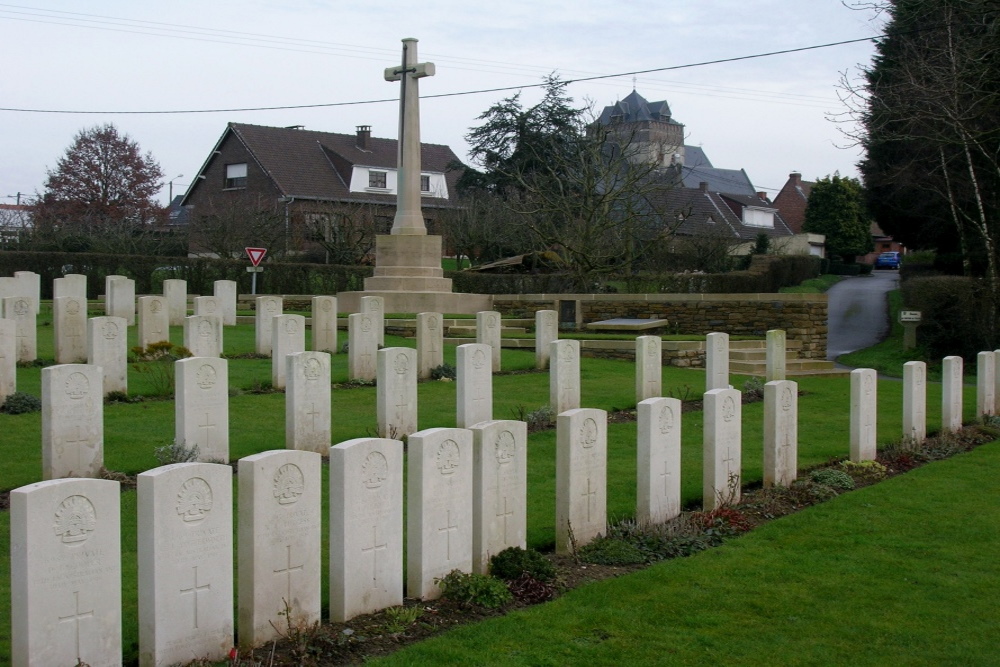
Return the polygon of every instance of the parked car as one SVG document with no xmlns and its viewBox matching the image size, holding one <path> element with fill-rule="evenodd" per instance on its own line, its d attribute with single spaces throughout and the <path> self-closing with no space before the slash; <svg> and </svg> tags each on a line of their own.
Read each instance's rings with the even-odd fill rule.
<svg viewBox="0 0 1000 667">
<path fill-rule="evenodd" d="M 883 252 L 876 258 L 875 265 L 875 269 L 899 269 L 901 260 L 899 252 Z"/>
</svg>

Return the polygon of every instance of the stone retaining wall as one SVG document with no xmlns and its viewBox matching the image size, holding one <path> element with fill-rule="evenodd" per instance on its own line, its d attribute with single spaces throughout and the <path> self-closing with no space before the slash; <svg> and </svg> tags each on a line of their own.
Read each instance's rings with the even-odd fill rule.
<svg viewBox="0 0 1000 667">
<path fill-rule="evenodd" d="M 823 294 L 654 294 L 647 295 L 626 294 L 538 294 L 534 295 L 494 295 L 494 308 L 505 315 L 519 317 L 531 317 L 537 310 L 550 309 L 560 312 L 560 326 L 582 329 L 584 324 L 614 318 L 661 318 L 669 320 L 668 332 L 702 334 L 720 331 L 735 335 L 764 336 L 769 329 L 785 329 L 788 340 L 801 341 L 800 358 L 825 359 L 827 346 L 827 296 Z"/>
</svg>

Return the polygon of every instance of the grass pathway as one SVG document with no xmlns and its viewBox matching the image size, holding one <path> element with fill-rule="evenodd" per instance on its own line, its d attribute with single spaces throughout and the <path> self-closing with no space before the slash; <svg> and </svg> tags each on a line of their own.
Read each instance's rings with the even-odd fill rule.
<svg viewBox="0 0 1000 667">
<path fill-rule="evenodd" d="M 995 473 L 1000 465 L 1000 441 L 934 464 L 776 521 L 719 548 L 690 558 L 661 563 L 641 572 L 585 586 L 553 602 L 454 631 L 406 649 L 375 663 L 391 665 L 449 664 L 612 665 L 669 664 L 887 665 L 997 664 L 996 623 L 1000 584 L 996 555 L 1000 549 L 1000 489 Z"/>
</svg>

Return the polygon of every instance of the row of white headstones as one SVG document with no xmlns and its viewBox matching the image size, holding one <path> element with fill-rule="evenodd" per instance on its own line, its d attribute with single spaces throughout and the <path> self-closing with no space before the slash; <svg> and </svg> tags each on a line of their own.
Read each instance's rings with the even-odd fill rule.
<svg viewBox="0 0 1000 667">
<path fill-rule="evenodd" d="M 380 431 L 410 438 L 408 511 L 407 592 L 413 597 L 436 597 L 433 579 L 453 569 L 484 571 L 489 555 L 507 546 L 524 546 L 526 432 L 522 422 L 491 422 L 493 345 L 469 344 L 458 347 L 458 424 L 469 428 L 416 430 L 415 350 L 403 348 L 376 349 Z M 30 485 L 12 493 L 12 580 L 15 584 L 13 617 L 24 622 L 15 633 L 17 656 L 62 656 L 95 664 L 120 659 L 120 595 L 94 595 L 120 579 L 117 492 L 113 481 L 70 479 Z M 233 641 L 232 610 L 232 558 L 230 486 L 228 468 L 204 463 L 161 467 L 140 475 L 140 599 L 143 659 L 150 665 L 222 655 Z M 299 502 L 320 492 L 317 453 L 278 450 L 240 460 L 240 639 L 244 646 L 266 641 L 281 622 L 318 619 L 319 501 Z M 396 604 L 402 599 L 402 444 L 395 438 L 351 440 L 331 448 L 331 617 L 339 620 Z M 606 414 L 600 410 L 579 410 L 579 345 L 575 340 L 550 342 L 552 403 L 557 412 L 557 548 L 565 553 L 606 531 Z M 680 403 L 668 397 L 640 400 L 637 477 L 640 521 L 660 522 L 677 515 L 680 505 Z M 705 393 L 705 508 L 738 500 L 741 444 L 740 393 L 728 387 L 728 338 L 711 333 L 707 349 L 708 383 L 727 382 Z M 326 434 L 305 448 L 324 450 L 329 442 L 329 354 L 295 351 L 286 356 L 289 416 L 307 432 L 318 422 Z M 788 484 L 796 477 L 797 386 L 777 379 L 765 385 L 765 481 Z M 209 391 L 227 386 L 224 359 L 195 358 L 178 361 L 178 424 L 184 413 L 201 414 Z M 874 458 L 875 372 L 861 369 L 852 375 L 851 458 Z M 904 384 L 904 423 L 910 414 L 910 437 L 923 438 L 925 368 L 911 361 Z M 49 383 L 72 402 L 86 397 L 101 380 L 85 375 L 101 369 L 71 364 L 52 368 Z M 637 343 L 636 392 L 660 390 L 650 379 L 650 367 L 660 376 L 659 339 L 642 336 Z M 961 424 L 961 358 L 945 360 L 945 428 Z M 997 355 L 980 354 L 980 398 L 983 414 L 994 403 L 988 391 Z M 229 432 L 225 390 L 218 409 L 208 411 L 199 433 Z M 363 349 L 381 322 L 364 323 L 363 313 L 350 333 L 349 348 Z M 296 411 L 296 377 L 307 399 L 318 399 Z M 279 324 L 271 323 L 276 358 L 280 359 Z M 556 313 L 548 310 L 537 316 L 541 330 Z M 495 313 L 482 313 L 480 330 L 487 330 Z M 769 349 L 784 337 L 769 332 Z M 49 419 L 73 410 L 50 408 Z M 242 573 L 260 572 L 244 584 Z M 52 564 L 66 571 L 52 576 Z M 92 625 L 106 618 L 112 627 Z M 358 575 L 371 567 L 372 579 Z M 221 524 L 204 522 L 212 514 Z"/>
</svg>

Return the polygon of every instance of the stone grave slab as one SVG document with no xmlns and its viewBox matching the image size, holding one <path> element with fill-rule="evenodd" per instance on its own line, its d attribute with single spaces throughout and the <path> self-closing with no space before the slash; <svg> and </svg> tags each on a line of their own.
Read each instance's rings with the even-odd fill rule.
<svg viewBox="0 0 1000 667">
<path fill-rule="evenodd" d="M 704 393 L 703 474 L 703 507 L 706 512 L 725 505 L 731 505 L 739 502 L 741 495 L 742 471 L 742 437 L 741 420 L 742 408 L 740 391 L 733 389 L 714 389 Z"/>
<path fill-rule="evenodd" d="M 29 271 L 15 271 L 14 276 L 17 286 L 17 294 L 24 296 L 30 299 L 34 312 L 38 313 L 40 306 L 41 284 L 41 276 L 35 272 Z"/>
<path fill-rule="evenodd" d="M 456 347 L 456 422 L 459 428 L 468 428 L 479 422 L 493 420 L 493 398 L 491 352 L 490 347 L 482 344 L 464 344 Z"/>
<path fill-rule="evenodd" d="M 220 358 L 192 357 L 175 361 L 175 442 L 182 443 L 189 448 L 198 447 L 198 461 L 228 463 L 229 459 L 229 426 L 228 361 Z"/>
<path fill-rule="evenodd" d="M 411 434 L 407 447 L 407 596 L 427 600 L 439 598 L 441 591 L 435 580 L 456 569 L 465 572 L 472 572 L 473 501 L 472 496 L 473 474 L 472 431 L 459 428 L 431 428 Z"/>
<path fill-rule="evenodd" d="M 272 318 L 283 313 L 283 298 L 275 296 L 260 296 L 256 299 L 255 322 L 255 345 L 257 353 L 270 356 L 272 351 Z"/>
<path fill-rule="evenodd" d="M 184 346 L 196 357 L 221 357 L 223 350 L 223 337 L 222 318 L 217 315 L 192 315 L 184 318 Z"/>
<path fill-rule="evenodd" d="M 766 368 L 765 375 L 766 382 L 786 380 L 787 343 L 786 340 L 786 332 L 783 330 L 769 330 L 766 332 L 765 351 Z"/>
<path fill-rule="evenodd" d="M 337 623 L 360 615 L 403 604 L 403 445 L 400 441 L 375 438 L 357 438 L 331 447 L 329 452 L 330 590 L 330 618 Z"/>
<path fill-rule="evenodd" d="M 338 305 L 336 296 L 314 296 L 311 301 L 312 331 L 312 350 L 334 354 L 338 352 L 337 345 L 338 341 L 337 318 Z"/>
<path fill-rule="evenodd" d="M 122 276 L 108 276 L 106 282 L 106 312 L 108 316 L 123 317 L 126 321 L 128 326 L 134 326 L 136 322 L 136 301 L 135 280 Z"/>
<path fill-rule="evenodd" d="M 167 300 L 161 296 L 143 296 L 138 298 L 138 344 L 144 348 L 154 343 L 169 341 L 169 314 Z"/>
<path fill-rule="evenodd" d="M 549 371 L 550 387 L 550 406 L 554 414 L 559 414 L 566 411 L 579 408 L 581 403 L 580 370 L 580 342 L 576 340 L 558 340 L 550 343 L 550 367 Z"/>
<path fill-rule="evenodd" d="M 432 370 L 444 364 L 443 349 L 443 320 L 441 313 L 426 312 L 417 314 L 416 324 L 417 358 L 418 379 L 430 379 Z"/>
<path fill-rule="evenodd" d="M 788 487 L 797 479 L 798 465 L 798 386 L 796 382 L 784 380 L 774 380 L 766 383 L 764 389 L 764 431 L 763 476 L 765 487 L 781 486 Z"/>
<path fill-rule="evenodd" d="M 550 344 L 558 339 L 558 312 L 554 310 L 541 310 L 535 312 L 535 343 L 536 369 L 542 369 L 549 368 Z"/>
<path fill-rule="evenodd" d="M 215 280 L 213 286 L 214 290 L 213 294 L 218 300 L 221 311 L 223 326 L 235 326 L 237 322 L 237 308 L 238 286 L 236 281 L 228 280 Z"/>
<path fill-rule="evenodd" d="M 167 304 L 169 326 L 182 326 L 187 316 L 187 302 L 188 298 L 187 289 L 187 281 L 183 279 L 165 279 L 163 282 L 163 294 Z"/>
<path fill-rule="evenodd" d="M 681 510 L 681 401 L 674 398 L 654 397 L 642 400 L 637 405 L 637 506 L 636 519 L 643 525 L 654 525 L 663 523 L 679 515 Z"/>
<path fill-rule="evenodd" d="M 97 477 L 103 465 L 103 385 L 101 368 L 85 364 L 64 364 L 42 368 L 42 478 L 47 480 L 68 477 Z"/>
<path fill-rule="evenodd" d="M 87 301 L 87 276 L 82 274 L 66 274 L 64 277 L 53 279 L 53 298 L 65 296 L 74 297 L 85 302 Z"/>
<path fill-rule="evenodd" d="M 501 371 L 501 334 L 502 330 L 501 313 L 494 311 L 483 311 L 476 314 L 476 343 L 489 345 L 491 349 L 491 368 L 493 373 Z"/>
<path fill-rule="evenodd" d="M 851 373 L 850 434 L 850 460 L 855 461 L 876 460 L 877 416 L 877 373 L 872 369 L 854 369 Z"/>
<path fill-rule="evenodd" d="M 53 299 L 53 326 L 55 359 L 57 364 L 82 363 L 87 359 L 87 316 L 86 301 L 72 296 L 62 296 Z"/>
<path fill-rule="evenodd" d="M 472 571 L 479 574 L 488 574 L 491 556 L 510 547 L 526 548 L 527 440 L 527 426 L 525 422 L 512 420 L 497 420 L 478 423 L 470 428 L 473 438 L 473 482 Z"/>
<path fill-rule="evenodd" d="M 220 298 L 212 294 L 207 296 L 197 296 L 192 299 L 194 315 L 208 315 L 222 317 L 223 313 L 223 306 Z"/>
<path fill-rule="evenodd" d="M 559 414 L 557 418 L 556 475 L 556 554 L 570 554 L 607 531 L 607 412 L 596 409 L 572 409 Z"/>
<path fill-rule="evenodd" d="M 331 355 L 324 352 L 302 352 L 286 356 L 287 370 L 287 385 L 285 393 L 286 448 L 291 449 L 312 451 L 326 456 L 331 443 Z"/>
<path fill-rule="evenodd" d="M 385 302 L 384 297 L 376 296 L 365 296 L 360 298 L 360 313 L 367 314 L 372 318 L 373 328 L 376 334 L 378 346 L 384 346 L 385 322 Z"/>
<path fill-rule="evenodd" d="M 87 362 L 91 365 L 101 367 L 103 371 L 103 394 L 106 395 L 111 392 L 116 391 L 127 393 L 127 324 L 124 318 L 105 316 L 88 319 L 88 345 Z"/>
<path fill-rule="evenodd" d="M 238 563 L 238 632 L 241 648 L 251 648 L 280 637 L 290 627 L 307 627 L 320 620 L 321 606 L 321 455 L 310 451 L 279 450 L 265 452 L 240 459 L 238 467 Z"/>
<path fill-rule="evenodd" d="M 6 400 L 6 397 L 16 392 L 16 371 L 17 351 L 16 322 L 9 320 L 0 317 L 0 403 Z"/>
<path fill-rule="evenodd" d="M 962 356 L 946 356 L 942 362 L 942 430 L 953 432 L 960 430 L 962 426 L 963 412 L 963 377 L 964 373 Z"/>
<path fill-rule="evenodd" d="M 648 398 L 660 397 L 662 390 L 662 342 L 660 336 L 638 336 L 636 340 L 635 358 L 636 382 L 636 399 L 637 403 Z"/>
<path fill-rule="evenodd" d="M 305 317 L 300 315 L 292 315 L 280 315 L 272 318 L 272 386 L 276 389 L 283 389 L 286 383 L 287 355 L 300 353 L 305 351 Z"/>
<path fill-rule="evenodd" d="M 706 391 L 717 389 L 727 389 L 731 387 L 729 377 L 729 333 L 713 332 L 706 335 Z"/>
<path fill-rule="evenodd" d="M 417 431 L 418 416 L 417 403 L 416 350 L 409 348 L 384 348 L 377 352 L 377 383 L 376 387 L 377 401 L 376 411 L 378 433 L 380 437 L 396 439 L 400 440 Z"/>
<path fill-rule="evenodd" d="M 17 360 L 27 362 L 37 360 L 37 312 L 33 309 L 30 298 L 20 296 L 3 298 L 3 317 L 16 322 L 16 334 Z"/>
<path fill-rule="evenodd" d="M 977 402 L 976 417 L 981 420 L 985 416 L 995 415 L 995 379 L 994 375 L 997 361 L 995 353 L 991 351 L 980 351 L 977 356 Z"/>
<path fill-rule="evenodd" d="M 903 368 L 903 438 L 909 440 L 911 446 L 922 443 L 926 438 L 926 383 L 927 376 L 926 363 L 921 361 L 905 362 Z"/>
<path fill-rule="evenodd" d="M 114 481 L 91 479 L 69 479 L 40 482 L 16 489 L 10 492 L 11 561 L 11 659 L 13 665 L 36 666 L 88 664 L 94 666 L 122 665 L 120 497 L 120 484 Z"/>
<path fill-rule="evenodd" d="M 353 313 L 348 316 L 348 375 L 350 379 L 372 380 L 376 378 L 377 370 L 376 354 L 378 349 L 377 322 L 371 315 L 364 313 Z"/>
</svg>

